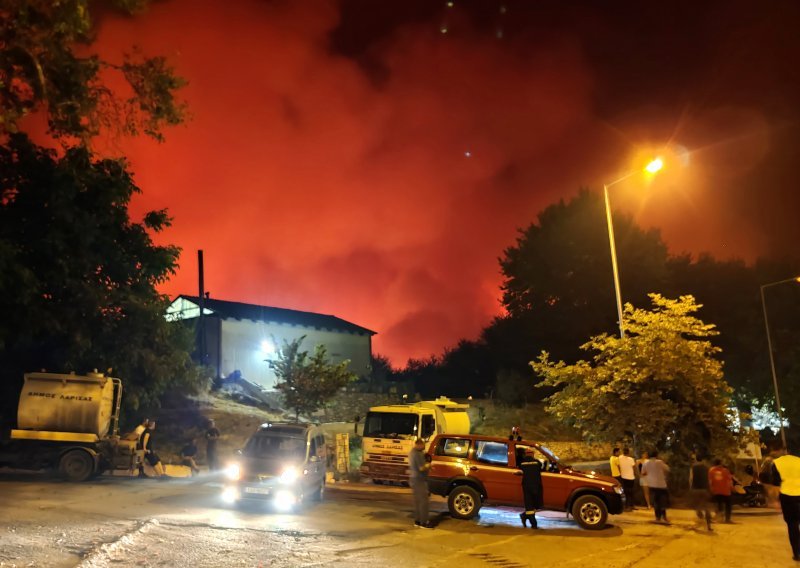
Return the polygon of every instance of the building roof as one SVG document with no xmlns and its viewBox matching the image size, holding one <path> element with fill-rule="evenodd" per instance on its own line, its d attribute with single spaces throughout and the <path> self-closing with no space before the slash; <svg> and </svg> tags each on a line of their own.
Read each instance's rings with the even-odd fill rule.
<svg viewBox="0 0 800 568">
<path fill-rule="evenodd" d="M 206 298 L 204 302 L 205 313 L 217 315 L 223 319 L 231 319 L 270 322 L 320 329 L 327 329 L 357 334 L 364 334 L 375 335 L 376 332 L 331 315 L 229 301 L 210 298 Z M 182 309 L 177 307 L 181 299 L 195 305 L 195 313 L 183 317 L 197 317 L 199 313 L 199 296 L 179 295 L 173 302 L 170 311 L 174 314 Z"/>
</svg>

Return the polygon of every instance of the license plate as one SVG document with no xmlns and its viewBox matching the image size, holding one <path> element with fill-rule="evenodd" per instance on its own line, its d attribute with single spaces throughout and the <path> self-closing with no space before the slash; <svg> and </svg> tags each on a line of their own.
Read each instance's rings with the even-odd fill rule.
<svg viewBox="0 0 800 568">
<path fill-rule="evenodd" d="M 256 494 L 266 495 L 270 494 L 270 489 L 261 487 L 248 487 L 243 488 L 245 493 Z"/>
</svg>

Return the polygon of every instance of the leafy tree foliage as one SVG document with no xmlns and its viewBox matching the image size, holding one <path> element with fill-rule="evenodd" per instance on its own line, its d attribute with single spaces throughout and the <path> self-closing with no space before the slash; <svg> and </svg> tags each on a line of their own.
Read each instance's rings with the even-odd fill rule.
<svg viewBox="0 0 800 568">
<path fill-rule="evenodd" d="M 603 200 L 598 193 L 583 190 L 568 203 L 562 201 L 543 210 L 538 217 L 538 221 L 522 231 L 515 246 L 506 249 L 500 261 L 503 276 L 503 302 L 509 317 L 496 322 L 497 327 L 514 329 L 516 339 L 503 332 L 501 342 L 509 339 L 513 342 L 504 348 L 514 360 L 505 362 L 502 367 L 521 368 L 530 357 L 517 360 L 519 349 L 544 349 L 561 357 L 578 356 L 575 347 L 587 336 L 615 329 L 617 325 L 613 279 Z M 666 269 L 667 249 L 656 230 L 644 232 L 626 215 L 614 214 L 617 252 L 621 269 L 621 286 L 625 299 L 637 304 L 646 301 L 648 291 L 663 289 L 668 274 Z M 519 341 L 528 341 L 524 348 Z"/>
<path fill-rule="evenodd" d="M 115 375 L 123 378 L 126 391 L 124 402 L 128 408 L 154 405 L 168 386 L 194 388 L 200 379 L 189 358 L 192 342 L 192 330 L 165 322 L 164 314 L 169 300 L 157 292 L 157 287 L 176 271 L 179 248 L 154 245 L 150 234 L 167 228 L 171 221 L 164 210 L 147 213 L 142 222 L 132 222 L 127 211 L 131 196 L 139 191 L 123 160 L 96 160 L 85 147 L 78 146 L 61 154 L 33 145 L 23 134 L 14 134 L 0 149 L 0 314 L 0 379 L 4 402 L 14 405 L 23 372 L 44 368 L 55 372 L 113 368 Z"/>
<path fill-rule="evenodd" d="M 135 51 L 116 62 L 104 59 L 90 50 L 93 34 L 92 10 L 113 9 L 130 14 L 142 11 L 150 1 L 146 0 L 103 0 L 92 2 L 88 0 L 4 0 L 0 13 L 0 135 L 17 132 L 21 119 L 32 113 L 43 112 L 47 117 L 50 135 L 65 142 L 76 139 L 84 143 L 104 131 L 129 135 L 144 134 L 160 140 L 163 127 L 181 123 L 186 117 L 186 105 L 175 98 L 175 92 L 186 83 L 176 75 L 164 57 L 149 57 Z"/>
<path fill-rule="evenodd" d="M 308 416 L 318 410 L 346 385 L 357 380 L 357 375 L 347 370 L 348 360 L 335 364 L 329 362 L 327 351 L 325 345 L 318 345 L 312 355 L 299 349 L 306 336 L 288 342 L 284 341 L 274 360 L 268 362 L 278 379 L 275 388 L 281 393 L 287 406 L 295 411 L 295 421 L 301 414 Z"/>
<path fill-rule="evenodd" d="M 732 389 L 724 382 L 721 361 L 717 359 L 720 349 L 711 344 L 710 338 L 718 335 L 714 325 L 705 323 L 694 315 L 700 307 L 690 295 L 674 300 L 651 293 L 652 310 L 636 309 L 626 303 L 624 318 L 629 337 L 624 339 L 604 333 L 591 338 L 581 349 L 595 352 L 591 362 L 581 360 L 572 365 L 551 361 L 547 352 L 531 363 L 535 372 L 544 378 L 543 384 L 561 389 L 547 399 L 547 411 L 579 430 L 588 438 L 610 440 L 633 439 L 638 446 L 669 449 L 675 454 L 687 456 L 693 448 L 704 452 L 729 448 L 734 443 L 727 416 Z"/>
</svg>

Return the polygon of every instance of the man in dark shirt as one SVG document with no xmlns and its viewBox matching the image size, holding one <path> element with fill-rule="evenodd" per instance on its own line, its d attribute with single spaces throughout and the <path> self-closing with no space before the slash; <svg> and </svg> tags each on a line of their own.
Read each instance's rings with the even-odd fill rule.
<svg viewBox="0 0 800 568">
<path fill-rule="evenodd" d="M 197 447 L 193 438 L 181 449 L 181 459 L 183 465 L 190 467 L 192 475 L 198 475 L 200 470 L 195 460 L 197 452 Z"/>
<path fill-rule="evenodd" d="M 156 427 L 156 421 L 150 420 L 147 427 L 144 431 L 137 445 L 137 449 L 144 452 L 144 458 L 153 469 L 156 476 L 161 479 L 166 479 L 164 468 L 159 457 L 155 452 L 152 441 L 152 434 Z"/>
<path fill-rule="evenodd" d="M 526 521 L 530 522 L 531 528 L 536 529 L 538 526 L 535 516 L 536 510 L 541 509 L 543 504 L 543 489 L 541 475 L 541 463 L 530 453 L 519 447 L 517 451 L 518 466 L 522 471 L 522 487 L 525 509 L 520 515 L 523 526 L 526 526 Z"/>
<path fill-rule="evenodd" d="M 708 531 L 712 531 L 711 522 L 711 515 L 709 505 L 710 496 L 708 478 L 708 468 L 704 462 L 695 456 L 689 472 L 689 481 L 690 491 L 689 498 L 691 506 L 696 512 L 697 517 L 700 521 L 704 520 Z"/>
<path fill-rule="evenodd" d="M 206 456 L 210 472 L 211 471 L 216 471 L 220 470 L 217 452 L 217 442 L 220 437 L 220 432 L 217 428 L 213 419 L 208 420 L 208 428 L 205 435 L 207 443 L 206 452 Z"/>
<path fill-rule="evenodd" d="M 424 452 L 425 444 L 422 439 L 416 438 L 414 446 L 409 455 L 409 483 L 412 490 L 414 502 L 414 507 L 415 525 L 424 528 L 433 528 L 429 520 L 429 503 L 428 474 L 431 466 L 426 457 Z"/>
</svg>

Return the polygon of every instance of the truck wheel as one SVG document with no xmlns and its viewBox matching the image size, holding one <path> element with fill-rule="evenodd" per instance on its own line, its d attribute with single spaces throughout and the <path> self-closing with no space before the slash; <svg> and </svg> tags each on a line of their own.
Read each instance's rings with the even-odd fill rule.
<svg viewBox="0 0 800 568">
<path fill-rule="evenodd" d="M 584 495 L 577 498 L 572 506 L 572 515 L 582 528 L 590 530 L 599 530 L 605 527 L 608 515 L 608 511 L 605 502 L 599 497 L 592 495 Z"/>
<path fill-rule="evenodd" d="M 85 481 L 93 475 L 95 468 L 94 460 L 90 454 L 83 450 L 70 450 L 63 455 L 59 462 L 59 473 L 69 481 L 78 482 Z"/>
<path fill-rule="evenodd" d="M 454 488 L 450 493 L 448 497 L 448 505 L 451 516 L 460 519 L 471 519 L 477 515 L 481 507 L 481 498 L 479 493 L 471 487 L 466 485 L 461 485 Z"/>
</svg>

